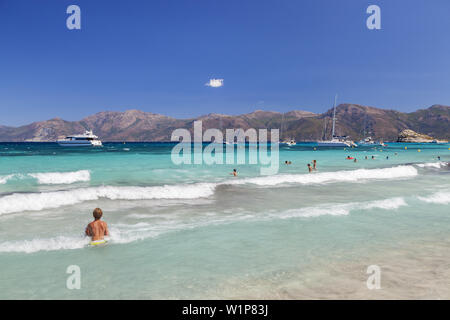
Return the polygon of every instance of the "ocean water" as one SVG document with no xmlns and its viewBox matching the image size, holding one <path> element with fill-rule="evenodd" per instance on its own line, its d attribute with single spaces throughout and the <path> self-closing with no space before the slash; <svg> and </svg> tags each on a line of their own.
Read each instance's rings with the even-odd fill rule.
<svg viewBox="0 0 450 320">
<path fill-rule="evenodd" d="M 316 149 L 309 144 L 280 148 L 278 174 L 262 176 L 259 165 L 242 164 L 218 165 L 175 165 L 170 158 L 174 144 L 154 143 L 107 143 L 101 148 L 64 148 L 52 143 L 1 143 L 0 151 L 0 299 L 168 299 L 255 298 L 259 299 L 356 298 L 450 298 L 450 236 L 450 145 L 390 143 L 386 148 Z M 101 207 L 111 232 L 108 246 L 91 248 L 83 234 L 85 226 L 92 220 L 92 209 Z M 66 287 L 67 268 L 72 265 L 80 266 L 82 288 L 73 291 Z M 368 290 L 366 268 L 375 264 L 381 269 L 381 290 Z M 309 174 L 306 164 L 316 159 L 319 170 Z M 238 178 L 229 174 L 233 168 L 238 169 Z M 356 157 L 357 162 L 345 159 L 348 155 Z M 285 160 L 293 161 L 291 165 L 284 165 Z"/>
</svg>

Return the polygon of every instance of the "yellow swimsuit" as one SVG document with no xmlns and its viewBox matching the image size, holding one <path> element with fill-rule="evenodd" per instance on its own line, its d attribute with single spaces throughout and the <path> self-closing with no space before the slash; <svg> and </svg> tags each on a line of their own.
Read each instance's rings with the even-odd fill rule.
<svg viewBox="0 0 450 320">
<path fill-rule="evenodd" d="M 92 241 L 90 243 L 90 245 L 95 246 L 103 244 L 105 244 L 108 242 L 104 239 L 100 240 L 98 240 Z"/>
</svg>

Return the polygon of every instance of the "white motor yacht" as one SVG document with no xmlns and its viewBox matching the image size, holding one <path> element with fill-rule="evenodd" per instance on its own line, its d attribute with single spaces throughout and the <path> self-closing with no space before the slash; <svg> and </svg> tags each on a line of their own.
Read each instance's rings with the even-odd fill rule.
<svg viewBox="0 0 450 320">
<path fill-rule="evenodd" d="M 65 138 L 57 140 L 57 143 L 61 146 L 68 146 L 72 147 L 85 146 L 102 146 L 102 143 L 97 136 L 93 134 L 92 130 L 86 130 L 84 134 L 74 135 L 65 137 Z"/>
</svg>

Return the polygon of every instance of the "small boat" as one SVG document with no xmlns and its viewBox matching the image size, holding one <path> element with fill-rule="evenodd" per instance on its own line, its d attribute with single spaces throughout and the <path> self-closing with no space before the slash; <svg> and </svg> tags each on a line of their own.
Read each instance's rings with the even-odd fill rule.
<svg viewBox="0 0 450 320">
<path fill-rule="evenodd" d="M 297 144 L 295 141 L 296 140 L 291 140 L 287 142 L 288 147 L 289 146 L 293 146 Z"/>
<path fill-rule="evenodd" d="M 289 139 L 291 140 L 286 140 L 281 142 L 280 144 L 282 145 L 293 146 L 297 144 L 295 140 L 293 139 Z"/>
<path fill-rule="evenodd" d="M 102 146 L 102 143 L 97 136 L 93 134 L 92 130 L 86 130 L 84 134 L 74 135 L 70 136 L 66 136 L 65 138 L 57 140 L 56 142 L 61 146 L 69 147 L 90 146 Z"/>
</svg>

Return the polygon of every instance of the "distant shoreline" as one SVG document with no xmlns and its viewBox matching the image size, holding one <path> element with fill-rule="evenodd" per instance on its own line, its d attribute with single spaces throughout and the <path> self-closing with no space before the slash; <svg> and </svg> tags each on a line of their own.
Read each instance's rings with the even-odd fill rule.
<svg viewBox="0 0 450 320">
<path fill-rule="evenodd" d="M 0 126 L 0 140 L 16 142 L 49 142 L 58 140 L 60 137 L 78 134 L 90 130 L 103 141 L 117 142 L 168 142 L 176 129 L 184 129 L 193 132 L 195 121 L 201 121 L 203 130 L 216 128 L 224 133 L 226 129 L 244 130 L 255 129 L 279 129 L 279 141 L 292 140 L 305 142 L 329 139 L 332 135 L 332 126 L 333 110 L 331 109 L 323 113 L 317 114 L 300 110 L 296 110 L 284 113 L 258 110 L 250 113 L 237 115 L 210 114 L 188 119 L 178 119 L 155 113 L 132 110 L 121 112 L 108 111 L 96 113 L 78 121 L 66 121 L 60 118 L 55 118 L 17 127 Z M 373 140 L 394 141 L 398 139 L 401 132 L 414 132 L 421 136 L 427 136 L 437 140 L 450 140 L 449 124 L 450 120 L 450 106 L 434 105 L 426 109 L 420 109 L 414 112 L 406 113 L 355 104 L 340 104 L 336 109 L 336 135 L 349 137 L 355 141 L 366 138 L 370 136 Z"/>
</svg>

